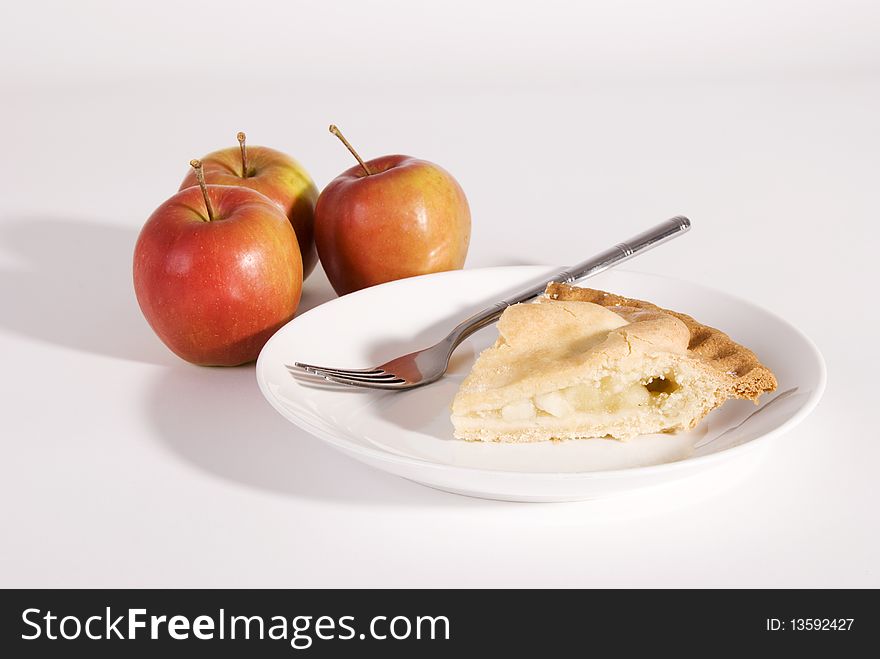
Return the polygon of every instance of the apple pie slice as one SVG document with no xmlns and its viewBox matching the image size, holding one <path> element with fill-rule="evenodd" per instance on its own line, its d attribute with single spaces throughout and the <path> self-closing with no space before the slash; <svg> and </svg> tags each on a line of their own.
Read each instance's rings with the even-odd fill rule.
<svg viewBox="0 0 880 659">
<path fill-rule="evenodd" d="M 553 283 L 537 302 L 510 306 L 498 321 L 499 338 L 493 346 L 482 352 L 454 398 L 452 418 L 456 438 L 478 441 L 524 442 L 595 437 L 631 438 L 641 434 L 678 431 L 695 427 L 706 414 L 732 397 L 757 401 L 761 394 L 776 389 L 776 378 L 750 351 L 719 330 L 701 324 L 691 317 L 644 302 L 596 290 Z"/>
</svg>

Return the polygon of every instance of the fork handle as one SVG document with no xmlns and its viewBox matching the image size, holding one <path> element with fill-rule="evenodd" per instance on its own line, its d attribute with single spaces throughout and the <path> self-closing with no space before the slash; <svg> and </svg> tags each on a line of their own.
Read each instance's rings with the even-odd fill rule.
<svg viewBox="0 0 880 659">
<path fill-rule="evenodd" d="M 555 282 L 571 283 L 600 273 L 670 240 L 688 231 L 691 226 L 690 220 L 683 216 L 676 216 L 657 225 L 582 262 L 553 274 L 541 284 L 526 289 L 502 300 L 473 315 L 456 326 L 446 338 L 451 350 L 458 346 L 462 341 L 475 332 L 495 322 L 509 306 L 530 300 L 542 294 L 548 283 Z"/>
</svg>

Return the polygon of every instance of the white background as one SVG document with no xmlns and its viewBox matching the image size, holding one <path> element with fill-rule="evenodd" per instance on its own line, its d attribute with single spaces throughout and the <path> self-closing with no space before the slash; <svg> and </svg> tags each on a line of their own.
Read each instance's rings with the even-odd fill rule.
<svg viewBox="0 0 880 659">
<path fill-rule="evenodd" d="M 877 487 L 877 263 L 878 183 L 880 179 L 880 4 L 869 2 L 442 2 L 237 3 L 217 0 L 200 3 L 3 3 L 0 18 L 0 436 L 0 586 L 880 586 Z M 177 188 L 190 158 L 233 143 L 236 131 L 297 156 L 321 187 L 352 162 L 325 127 L 338 123 L 366 158 L 399 151 L 438 162 L 456 175 L 470 199 L 474 227 L 467 267 L 528 263 L 571 263 L 670 215 L 685 213 L 695 222 L 693 232 L 632 264 L 637 269 L 699 280 L 774 309 L 814 338 L 829 363 L 829 388 L 819 408 L 802 426 L 772 445 L 762 464 L 727 483 L 682 485 L 624 499 L 571 504 L 523 505 L 468 499 L 424 488 L 354 463 L 287 424 L 260 397 L 251 367 L 205 370 L 179 361 L 154 337 L 138 311 L 131 285 L 131 254 L 138 230 L 151 211 Z M 320 271 L 306 283 L 304 309 L 333 296 Z"/>
</svg>

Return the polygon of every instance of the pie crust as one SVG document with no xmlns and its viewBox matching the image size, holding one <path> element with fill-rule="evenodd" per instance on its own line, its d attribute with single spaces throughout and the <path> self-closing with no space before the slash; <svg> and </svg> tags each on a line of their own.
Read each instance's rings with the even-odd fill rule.
<svg viewBox="0 0 880 659">
<path fill-rule="evenodd" d="M 625 297 L 594 289 L 577 287 L 559 283 L 550 283 L 544 293 L 549 299 L 591 302 L 624 314 L 628 309 L 659 312 L 668 314 L 682 321 L 691 335 L 687 347 L 689 352 L 702 359 L 723 377 L 731 378 L 731 386 L 736 398 L 752 400 L 757 404 L 760 395 L 776 390 L 777 381 L 771 370 L 760 362 L 752 351 L 734 341 L 725 333 L 715 328 L 702 324 L 689 315 L 659 307 L 649 302 Z"/>
<path fill-rule="evenodd" d="M 597 290 L 553 283 L 536 303 L 510 306 L 498 321 L 499 340 L 482 353 L 453 400 L 452 417 L 456 437 L 464 440 L 518 442 L 610 436 L 623 440 L 644 433 L 671 432 L 695 427 L 706 414 L 732 397 L 757 401 L 761 394 L 776 389 L 776 378 L 753 352 L 733 341 L 728 335 L 679 312 L 663 309 L 649 302 L 627 298 Z"/>
</svg>

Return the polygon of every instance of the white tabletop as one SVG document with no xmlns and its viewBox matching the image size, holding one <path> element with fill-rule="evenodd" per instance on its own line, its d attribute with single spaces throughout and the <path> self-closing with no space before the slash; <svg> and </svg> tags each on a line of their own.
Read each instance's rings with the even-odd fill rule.
<svg viewBox="0 0 880 659">
<path fill-rule="evenodd" d="M 780 18 L 750 32 L 745 15 L 728 32 L 709 20 L 698 42 L 709 64 L 675 44 L 666 60 L 659 37 L 607 76 L 593 58 L 628 53 L 610 37 L 584 45 L 558 14 L 529 32 L 529 13 L 517 10 L 500 22 L 489 13 L 469 16 L 458 47 L 445 60 L 442 30 L 454 30 L 454 20 L 389 46 L 364 37 L 365 56 L 320 45 L 323 34 L 335 48 L 358 36 L 360 15 L 320 16 L 287 32 L 270 19 L 257 54 L 286 59 L 250 76 L 234 55 L 233 20 L 181 21 L 217 31 L 224 44 L 216 66 L 189 41 L 190 32 L 150 16 L 103 17 L 119 31 L 96 41 L 95 16 L 80 17 L 86 33 L 57 46 L 64 30 L 52 23 L 42 35 L 36 13 L 7 28 L 0 102 L 0 352 L 3 364 L 0 483 L 0 586 L 880 586 L 877 490 L 877 358 L 872 331 L 880 322 L 876 301 L 880 90 L 877 44 L 866 39 L 872 8 L 860 13 L 805 11 L 800 33 Z M 687 214 L 695 223 L 691 234 L 639 259 L 631 267 L 700 281 L 767 306 L 805 331 L 824 353 L 830 382 L 821 406 L 800 427 L 770 445 L 760 464 L 722 479 L 703 479 L 624 498 L 572 504 L 514 504 L 471 499 L 435 491 L 354 463 L 281 419 L 259 395 L 252 366 L 209 370 L 181 362 L 157 340 L 140 314 L 131 285 L 131 252 L 142 222 L 179 184 L 190 158 L 234 142 L 235 131 L 296 156 L 322 187 L 352 162 L 325 127 L 335 121 L 367 158 L 398 151 L 436 161 L 454 174 L 467 193 L 474 217 L 468 268 L 505 264 L 574 262 L 671 214 Z M 306 282 L 303 309 L 333 297 L 320 270 Z M 531 34 L 531 46 L 552 45 L 542 65 L 528 65 L 516 39 Z M 779 50 L 756 55 L 751 48 L 777 36 Z M 28 32 L 46 51 L 27 59 Z M 484 53 L 478 26 L 497 29 Z M 831 38 L 821 29 L 825 21 L 850 33 Z M 624 17 L 604 26 L 623 31 Z M 377 19 L 379 37 L 390 29 Z M 741 53 L 742 71 L 730 64 Z"/>
</svg>

